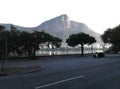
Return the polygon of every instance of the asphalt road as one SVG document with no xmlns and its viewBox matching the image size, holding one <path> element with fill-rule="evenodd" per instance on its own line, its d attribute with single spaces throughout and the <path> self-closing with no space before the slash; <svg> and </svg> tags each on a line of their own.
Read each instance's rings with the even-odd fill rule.
<svg viewBox="0 0 120 89">
<path fill-rule="evenodd" d="M 18 75 L 8 76 L 4 77 L 0 77 L 0 89 L 120 89 L 120 56 L 116 55 L 109 55 L 104 58 L 100 58 L 84 57 L 59 57 L 49 58 L 51 57 L 45 58 L 40 59 L 42 60 L 30 61 L 26 60 L 22 61 L 8 61 L 8 66 L 21 65 L 25 66 L 26 65 L 41 65 L 45 67 L 47 69 L 45 70 L 34 73 Z"/>
</svg>

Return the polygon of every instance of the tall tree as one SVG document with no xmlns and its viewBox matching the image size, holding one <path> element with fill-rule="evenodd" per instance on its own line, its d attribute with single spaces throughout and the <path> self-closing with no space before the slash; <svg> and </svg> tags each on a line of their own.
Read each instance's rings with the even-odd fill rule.
<svg viewBox="0 0 120 89">
<path fill-rule="evenodd" d="M 74 34 L 69 36 L 69 38 L 65 41 L 69 44 L 67 45 L 74 47 L 80 44 L 81 46 L 81 56 L 84 56 L 84 45 L 87 44 L 89 45 L 96 42 L 95 38 L 91 36 L 87 35 L 89 34 L 81 33 L 77 33 L 79 34 Z"/>
<path fill-rule="evenodd" d="M 4 40 L 5 40 L 3 34 L 3 32 L 5 28 L 4 26 L 0 25 L 0 59 L 4 54 L 4 52 L 3 52 L 5 49 L 5 47 L 2 47 L 6 44 L 3 43 L 5 43 Z M 3 44 L 4 44 L 4 45 L 3 45 Z"/>
<path fill-rule="evenodd" d="M 35 53 L 37 49 L 38 51 L 39 49 L 39 45 L 42 43 L 47 42 L 51 42 L 58 45 L 60 41 L 61 40 L 57 38 L 52 36 L 53 35 L 49 35 L 49 34 L 44 32 L 34 31 L 33 33 L 29 33 L 24 31 L 24 32 L 21 33 L 21 38 L 20 36 L 21 40 L 21 44 L 22 44 L 21 48 L 24 52 L 23 53 L 28 56 L 32 59 L 35 59 L 36 57 Z"/>
<path fill-rule="evenodd" d="M 102 36 L 101 34 L 101 37 L 104 43 L 111 43 L 111 38 L 112 28 L 111 30 L 110 28 L 106 30 Z"/>
<path fill-rule="evenodd" d="M 101 39 L 102 37 L 103 42 L 107 43 L 111 43 L 113 45 L 112 49 L 113 47 L 113 51 L 115 51 L 117 53 L 120 49 L 120 25 L 118 26 L 116 26 L 116 27 L 112 29 L 108 29 L 105 31 L 103 35 L 101 35 Z"/>
<path fill-rule="evenodd" d="M 30 33 L 23 31 L 22 33 L 21 31 L 20 38 L 20 42 L 21 40 L 20 45 L 21 45 L 20 50 L 23 56 L 24 55 L 25 55 L 29 57 L 30 59 L 32 56 L 32 51 L 34 38 L 31 33 Z"/>
<path fill-rule="evenodd" d="M 37 49 L 38 51 L 39 47 L 39 44 L 46 42 L 50 42 L 57 47 L 59 47 L 61 43 L 61 40 L 60 39 L 49 34 L 44 32 L 45 31 L 40 32 L 38 31 L 34 31 L 32 34 L 34 38 L 33 49 L 33 57 L 35 57 L 35 53 Z"/>
<path fill-rule="evenodd" d="M 4 26 L 0 25 L 0 32 L 4 30 L 6 28 Z"/>
<path fill-rule="evenodd" d="M 4 37 L 2 37 L 2 32 L 4 31 L 5 27 L 1 25 L 0 26 L 0 59 L 4 60 L 2 62 L 1 71 L 3 72 L 4 71 L 5 63 L 4 58 L 5 60 L 5 48 L 2 46 L 4 46 L 3 43 L 4 45 L 3 41 Z"/>
</svg>

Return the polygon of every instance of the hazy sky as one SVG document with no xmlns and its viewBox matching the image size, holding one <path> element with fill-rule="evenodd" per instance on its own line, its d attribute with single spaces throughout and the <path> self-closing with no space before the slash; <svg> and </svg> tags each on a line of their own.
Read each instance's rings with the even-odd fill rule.
<svg viewBox="0 0 120 89">
<path fill-rule="evenodd" d="M 50 19 L 63 14 L 67 14 L 69 16 L 70 20 L 74 20 L 75 21 L 84 23 L 90 28 L 95 31 L 99 33 L 103 33 L 107 28 L 112 28 L 120 24 L 120 0 L 0 0 L 0 23 L 10 23 L 22 26 L 31 27 L 33 27 L 39 25 L 43 22 Z"/>
</svg>

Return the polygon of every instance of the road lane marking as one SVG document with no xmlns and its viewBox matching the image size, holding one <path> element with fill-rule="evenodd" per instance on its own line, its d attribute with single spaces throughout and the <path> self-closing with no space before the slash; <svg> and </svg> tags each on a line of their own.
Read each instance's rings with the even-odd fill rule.
<svg viewBox="0 0 120 89">
<path fill-rule="evenodd" d="M 62 80 L 55 82 L 44 85 L 36 87 L 35 89 L 39 89 L 47 87 L 61 83 L 69 81 L 80 78 L 85 77 L 83 76 L 78 76 L 74 77 Z"/>
</svg>

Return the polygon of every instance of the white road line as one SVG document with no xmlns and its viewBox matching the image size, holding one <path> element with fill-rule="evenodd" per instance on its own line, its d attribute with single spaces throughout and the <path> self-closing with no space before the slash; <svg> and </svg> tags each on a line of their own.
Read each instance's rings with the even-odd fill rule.
<svg viewBox="0 0 120 89">
<path fill-rule="evenodd" d="M 80 78 L 85 77 L 83 76 L 77 76 L 75 77 L 74 77 L 67 79 L 62 80 L 55 82 L 44 85 L 36 87 L 35 89 L 39 89 L 47 87 L 61 83 L 69 81 Z"/>
</svg>

